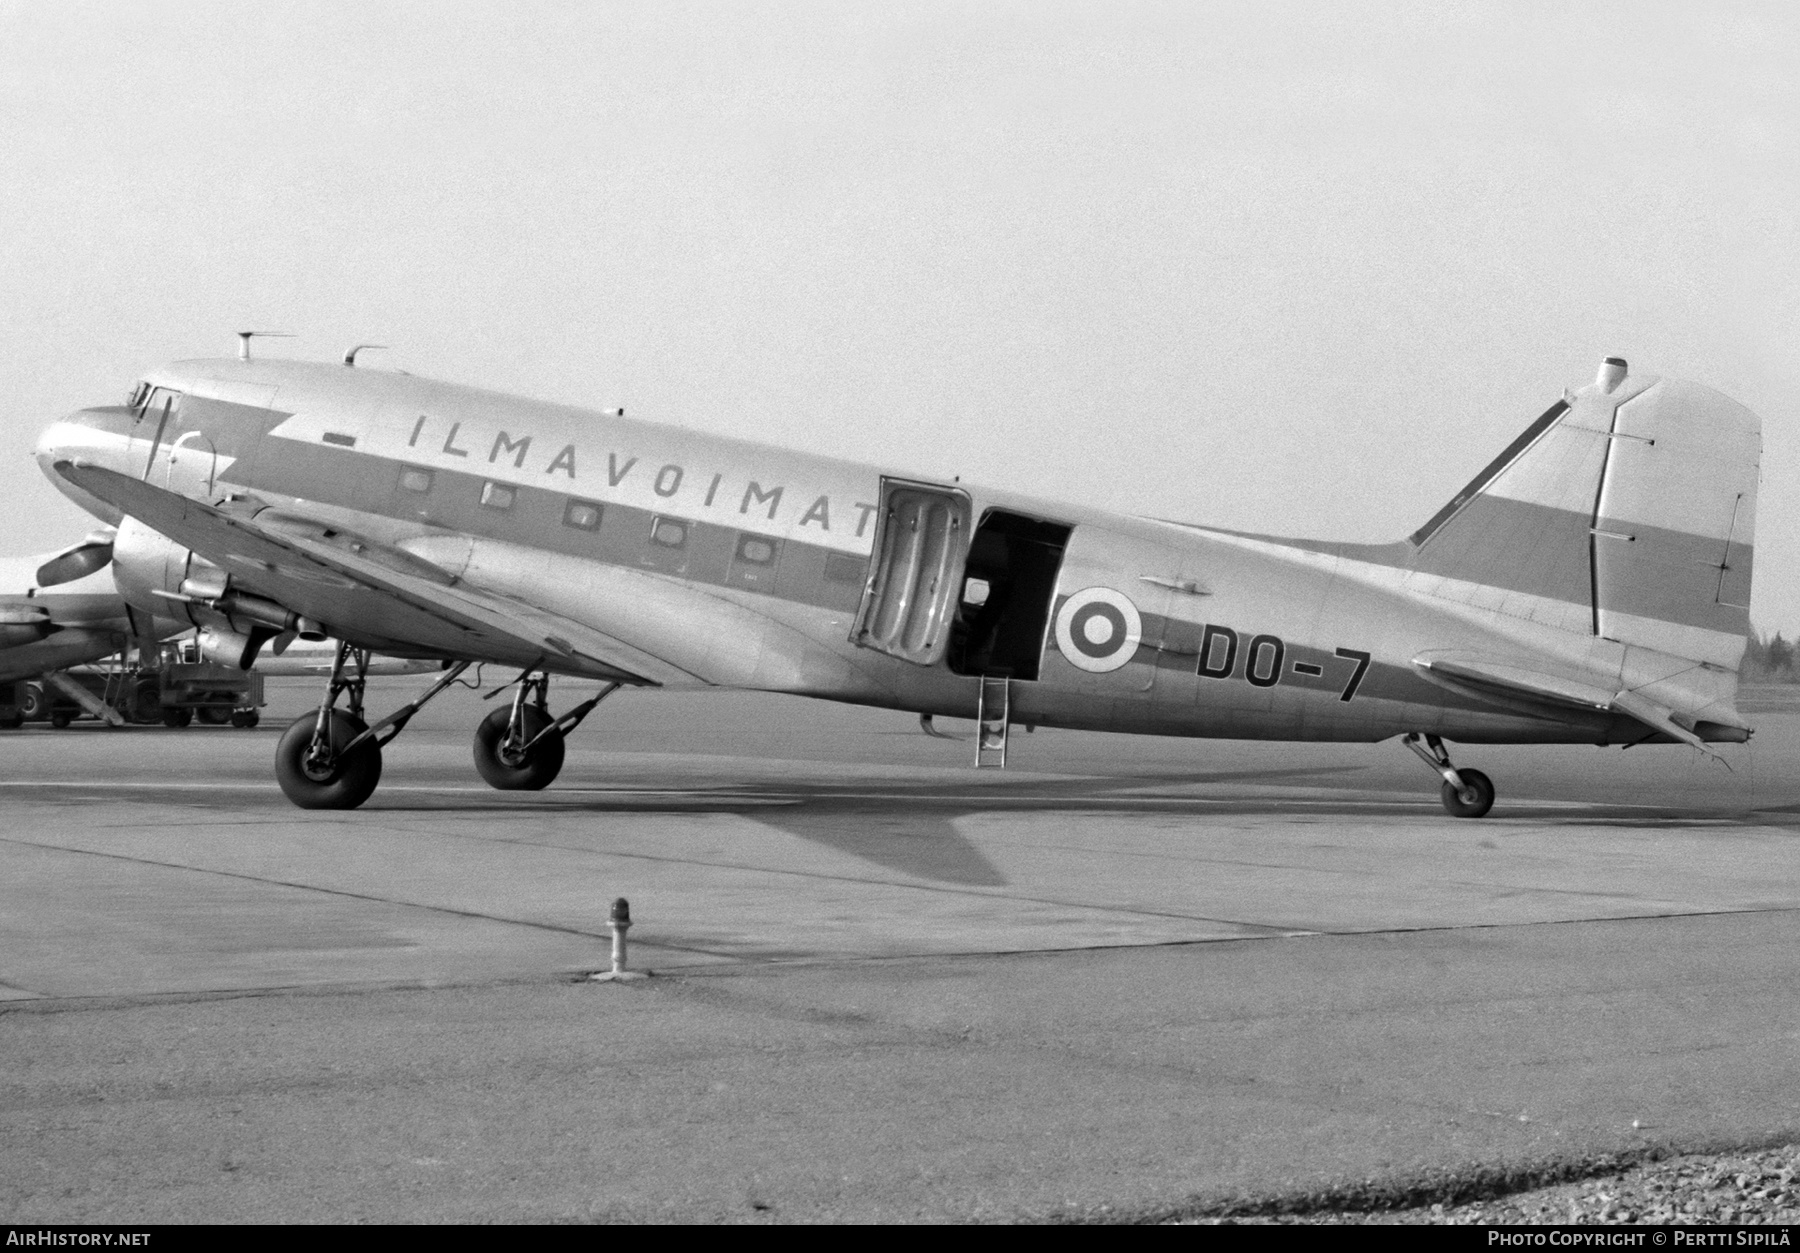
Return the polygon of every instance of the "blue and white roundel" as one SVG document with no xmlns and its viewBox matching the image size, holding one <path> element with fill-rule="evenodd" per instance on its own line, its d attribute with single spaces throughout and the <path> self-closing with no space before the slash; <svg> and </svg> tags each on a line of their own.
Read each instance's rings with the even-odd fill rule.
<svg viewBox="0 0 1800 1253">
<path fill-rule="evenodd" d="M 1091 587 L 1068 596 L 1058 612 L 1055 624 L 1055 638 L 1060 651 L 1076 668 L 1095 673 L 1111 672 L 1127 664 L 1135 653 L 1142 635 L 1141 617 L 1133 603 L 1122 593 L 1107 587 Z"/>
</svg>

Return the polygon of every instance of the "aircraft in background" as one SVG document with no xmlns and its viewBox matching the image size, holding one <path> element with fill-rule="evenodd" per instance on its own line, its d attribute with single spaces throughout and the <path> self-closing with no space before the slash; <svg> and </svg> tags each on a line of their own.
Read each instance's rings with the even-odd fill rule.
<svg viewBox="0 0 1800 1253">
<path fill-rule="evenodd" d="M 50 720 L 60 727 L 82 713 L 119 725 L 129 720 L 187 727 L 197 712 L 204 721 L 254 727 L 261 688 L 245 689 L 241 678 L 214 683 L 198 640 L 177 638 L 198 633 L 191 623 L 136 610 L 118 592 L 111 569 L 115 529 L 106 526 L 62 550 L 30 557 L 0 558 L 0 727 L 16 728 L 27 721 Z M 336 645 L 301 642 L 291 636 L 277 639 L 254 668 L 263 675 L 315 675 L 332 669 Z M 441 668 L 438 662 L 371 657 L 368 670 L 371 675 L 415 674 Z M 116 682 L 104 682 L 92 671 L 103 662 Z"/>
<path fill-rule="evenodd" d="M 317 641 L 296 640 L 277 653 L 272 645 L 255 660 L 253 669 L 269 677 L 311 677 L 329 674 L 336 664 L 337 642 L 333 640 Z M 443 670 L 443 662 L 434 660 L 390 657 L 372 654 L 367 661 L 366 674 L 372 677 L 420 674 Z"/>
<path fill-rule="evenodd" d="M 113 554 L 119 587 L 135 607 L 177 607 L 198 629 L 207 656 L 245 666 L 277 635 L 342 639 L 318 710 L 291 725 L 277 748 L 277 779 L 301 807 L 353 808 L 375 791 L 384 751 L 415 711 L 475 661 L 517 668 L 511 701 L 477 726 L 475 764 L 495 787 L 542 788 L 561 768 L 565 736 L 617 685 L 757 689 L 978 720 L 977 765 L 1004 763 L 1009 724 L 1265 740 L 1377 741 L 1398 735 L 1438 775 L 1449 812 L 1479 817 L 1494 803 L 1489 778 L 1453 764 L 1444 743 L 1708 744 L 1745 742 L 1752 730 L 1733 706 L 1747 623 L 1761 430 L 1755 414 L 1703 385 L 1634 375 L 1610 357 L 1593 384 L 1556 402 L 1407 540 L 1381 546 L 1281 538 L 1106 512 L 485 391 L 342 364 L 250 360 L 248 336 L 238 358 L 179 362 L 148 374 L 123 404 L 80 410 L 45 430 L 36 454 L 55 485 L 119 530 Z M 362 706 L 368 652 L 449 663 L 440 681 L 394 714 L 369 722 Z M 602 692 L 558 717 L 547 704 L 550 675 L 606 680 Z"/>
<path fill-rule="evenodd" d="M 39 556 L 0 559 L 0 683 L 103 658 L 116 652 L 130 639 L 132 627 L 127 606 L 118 594 L 106 569 L 112 557 L 113 528 L 98 529 L 74 545 Z"/>
<path fill-rule="evenodd" d="M 57 551 L 36 556 L 0 559 L 0 707 L 0 725 L 16 726 L 26 719 L 48 714 L 42 685 L 26 683 L 81 665 L 104 660 L 126 647 L 133 637 L 132 613 L 114 586 L 107 567 L 112 558 L 113 530 L 109 527 L 92 532 L 81 541 Z"/>
</svg>

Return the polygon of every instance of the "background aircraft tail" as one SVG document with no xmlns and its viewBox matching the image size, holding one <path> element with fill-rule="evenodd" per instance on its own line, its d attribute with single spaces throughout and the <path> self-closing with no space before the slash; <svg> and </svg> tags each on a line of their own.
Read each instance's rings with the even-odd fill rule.
<svg viewBox="0 0 1800 1253">
<path fill-rule="evenodd" d="M 1410 539 L 1415 570 L 1452 580 L 1440 594 L 1486 601 L 1524 617 L 1736 671 L 1745 651 L 1760 443 L 1760 420 L 1747 409 L 1706 386 L 1648 376 L 1629 377 L 1625 362 L 1608 357 L 1594 384 L 1566 397 L 1537 420 Z"/>
</svg>

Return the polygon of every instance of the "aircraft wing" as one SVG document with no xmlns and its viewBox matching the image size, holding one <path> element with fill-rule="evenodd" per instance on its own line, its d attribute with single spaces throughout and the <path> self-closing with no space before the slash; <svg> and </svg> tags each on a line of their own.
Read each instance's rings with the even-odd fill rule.
<svg viewBox="0 0 1800 1253">
<path fill-rule="evenodd" d="M 457 583 L 451 576 L 404 554 L 388 554 L 366 548 L 361 553 L 270 530 L 206 504 L 79 460 L 57 462 L 54 469 L 64 478 L 231 573 L 235 585 L 270 598 L 353 639 L 517 665 L 540 666 L 565 673 L 651 686 L 694 676 L 616 638 L 521 601 Z"/>
<path fill-rule="evenodd" d="M 1460 653 L 1425 653 L 1414 659 L 1414 665 L 1446 686 L 1462 689 L 1504 705 L 1525 709 L 1552 718 L 1574 711 L 1628 716 L 1648 728 L 1689 745 L 1713 757 L 1719 756 L 1690 728 L 1676 720 L 1675 711 L 1637 692 L 1541 671 L 1511 661 Z"/>
</svg>

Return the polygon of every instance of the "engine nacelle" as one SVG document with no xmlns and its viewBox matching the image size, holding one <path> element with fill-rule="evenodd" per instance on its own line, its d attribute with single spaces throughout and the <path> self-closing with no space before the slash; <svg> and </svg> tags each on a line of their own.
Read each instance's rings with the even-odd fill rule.
<svg viewBox="0 0 1800 1253">
<path fill-rule="evenodd" d="M 31 605 L 0 606 L 0 648 L 8 648 L 31 643 L 48 637 L 54 629 L 49 613 L 43 606 Z"/>
<path fill-rule="evenodd" d="M 162 618 L 188 622 L 201 630 L 196 640 L 203 658 L 247 670 L 266 641 L 289 631 L 311 641 L 328 638 L 324 627 L 267 598 L 234 588 L 228 573 L 135 519 L 126 518 L 112 547 L 115 579 L 120 592 L 135 609 Z"/>
<path fill-rule="evenodd" d="M 197 651 L 204 661 L 246 670 L 253 664 L 262 646 L 272 635 L 267 631 L 245 634 L 230 630 L 220 626 L 209 625 L 200 628 L 196 636 Z"/>
<path fill-rule="evenodd" d="M 186 619 L 181 602 L 155 593 L 178 591 L 181 582 L 188 577 L 193 555 L 190 551 L 129 516 L 121 524 L 114 541 L 113 564 L 115 583 L 120 593 L 133 608 L 156 617 Z M 201 568 L 212 568 L 209 563 L 201 562 Z"/>
</svg>

